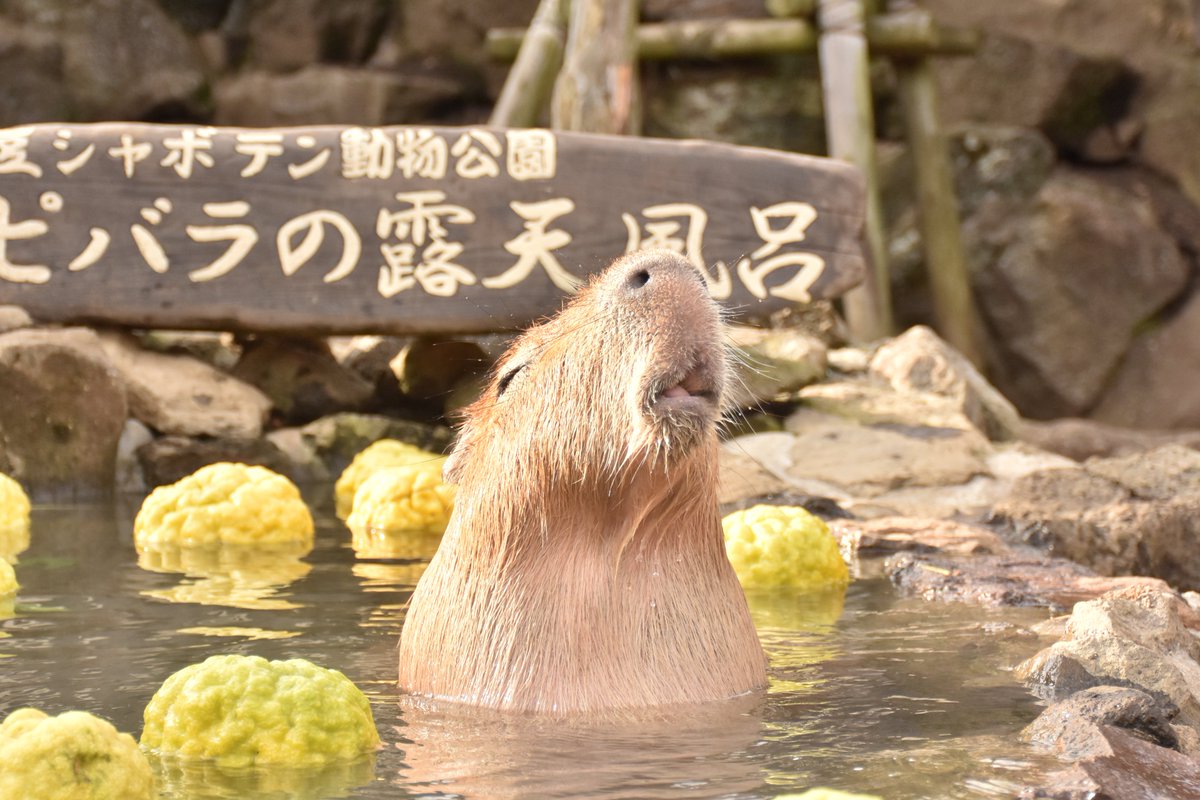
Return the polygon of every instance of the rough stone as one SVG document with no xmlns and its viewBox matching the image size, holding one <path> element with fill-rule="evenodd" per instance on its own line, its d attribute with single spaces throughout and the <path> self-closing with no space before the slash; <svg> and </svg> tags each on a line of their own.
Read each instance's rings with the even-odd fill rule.
<svg viewBox="0 0 1200 800">
<path fill-rule="evenodd" d="M 419 401 L 437 400 L 440 405 L 451 391 L 461 380 L 483 374 L 491 364 L 484 351 L 474 342 L 436 338 L 418 337 L 409 341 L 388 364 L 403 395 Z"/>
<path fill-rule="evenodd" d="M 1112 131 L 1126 116 L 1138 82 L 1136 74 L 1118 57 L 1085 55 L 1071 47 L 1044 41 L 1037 42 L 996 31 L 988 27 L 981 47 L 972 59 L 949 59 L 937 69 L 942 116 L 947 123 L 986 122 L 1040 129 L 1064 150 L 1077 156 L 1096 153 L 1095 146 L 1086 147 L 1099 131 Z M 1115 157 L 1124 156 L 1124 150 L 1116 150 Z"/>
<path fill-rule="evenodd" d="M 140 333 L 137 337 L 142 347 L 151 351 L 173 355 L 188 355 L 224 371 L 229 371 L 235 366 L 241 355 L 241 348 L 232 333 L 223 332 L 161 330 L 149 330 Z"/>
<path fill-rule="evenodd" d="M 156 353 L 142 349 L 135 338 L 126 334 L 111 332 L 101 334 L 100 341 L 105 353 L 125 380 L 131 415 L 159 433 L 186 436 L 206 436 L 231 439 L 253 439 L 261 435 L 263 422 L 271 406 L 271 401 L 259 390 L 207 364 L 187 356 Z"/>
<path fill-rule="evenodd" d="M 827 358 L 828 366 L 832 369 L 847 375 L 854 375 L 867 372 L 870 366 L 871 354 L 867 351 L 859 348 L 849 347 L 843 347 L 828 351 Z"/>
<path fill-rule="evenodd" d="M 1200 368 L 1200 294 L 1191 297 L 1178 312 L 1156 329 L 1148 332 L 1134 342 L 1113 379 L 1111 385 L 1090 416 L 1100 421 L 1139 428 L 1200 428 L 1200 388 L 1192 378 Z"/>
<path fill-rule="evenodd" d="M 316 63 L 361 63 L 366 61 L 374 50 L 389 6 L 376 0 L 342 0 L 336 4 L 317 0 L 268 0 L 250 4 L 234 35 L 239 40 L 238 47 L 246 53 L 245 62 L 250 66 L 277 72 L 288 72 Z"/>
<path fill-rule="evenodd" d="M 1189 147 L 1189 140 L 1200 125 L 1200 62 L 1190 59 L 1180 61 L 1162 72 L 1142 111 L 1145 127 L 1139 149 L 1141 158 L 1148 164 L 1165 175 L 1172 177 L 1193 203 L 1200 205 L 1200 156 L 1194 147 Z"/>
<path fill-rule="evenodd" d="M 986 606 L 1041 606 L 1062 611 L 1081 601 L 1097 597 L 1111 590 L 1129 587 L 1146 587 L 1167 591 L 1167 585 L 1155 578 L 1099 576 L 1086 567 L 1065 559 L 1018 553 L 961 557 L 900 553 L 887 559 L 883 568 L 897 588 L 904 593 L 942 602 L 962 602 Z"/>
<path fill-rule="evenodd" d="M 5 395 L 0 406 L 0 470 L 20 481 L 36 499 L 67 499 L 106 494 L 112 491 L 118 442 L 128 414 L 125 385 L 110 363 L 94 333 L 87 329 L 72 328 L 51 330 L 25 329 L 0 334 L 0 385 Z"/>
<path fill-rule="evenodd" d="M 247 343 L 233 372 L 234 376 L 262 390 L 282 419 L 293 424 L 302 424 L 339 411 L 360 409 L 372 398 L 374 386 L 338 363 L 323 340 L 264 336 Z"/>
<path fill-rule="evenodd" d="M 327 474 L 335 477 L 341 473 L 356 454 L 374 442 L 384 438 L 396 439 L 435 453 L 444 453 L 453 441 L 453 433 L 445 427 L 382 416 L 351 413 L 338 413 L 315 421 L 299 429 L 299 442 L 289 433 L 291 440 L 280 443 L 283 449 L 293 453 L 301 452 L 298 448 L 309 451 L 323 463 Z M 275 433 L 268 438 L 275 439 Z"/>
<path fill-rule="evenodd" d="M 1061 418 L 1047 421 L 1023 420 L 1019 432 L 1020 439 L 1046 451 L 1057 453 L 1077 461 L 1083 461 L 1095 457 L 1103 458 L 1139 454 L 1175 443 L 1193 449 L 1200 449 L 1200 430 L 1186 431 L 1146 430 L 1131 429 L 1082 418 Z"/>
<path fill-rule="evenodd" d="M 925 427 L 927 439 L 937 436 L 936 430 L 978 432 L 973 424 L 954 402 L 945 396 L 923 391 L 897 391 L 881 380 L 853 379 L 842 381 L 832 381 L 803 387 L 796 395 L 808 409 L 866 425 L 885 426 L 916 429 Z M 802 414 L 797 421 L 805 418 Z"/>
<path fill-rule="evenodd" d="M 148 488 L 176 482 L 206 465 L 218 462 L 236 462 L 263 466 L 293 478 L 291 463 L 275 445 L 266 439 L 243 440 L 221 439 L 197 439 L 180 436 L 163 436 L 143 445 L 135 452 Z"/>
<path fill-rule="evenodd" d="M 729 328 L 727 334 L 735 349 L 736 371 L 727 405 L 739 408 L 755 407 L 760 403 L 772 400 L 820 380 L 826 375 L 828 350 L 824 342 L 801 331 L 785 330 L 766 330 L 739 326 Z"/>
<path fill-rule="evenodd" d="M 786 428 L 795 435 L 790 451 L 782 456 L 786 475 L 794 479 L 815 481 L 836 486 L 857 497 L 874 497 L 886 491 L 903 487 L 957 485 L 988 472 L 984 458 L 988 448 L 987 440 L 973 429 L 924 425 L 920 423 L 889 422 L 870 425 L 860 425 L 826 414 L 802 409 L 788 418 Z"/>
<path fill-rule="evenodd" d="M 141 462 L 137 455 L 139 450 L 153 441 L 155 437 L 152 431 L 136 419 L 128 419 L 119 439 L 118 444 L 115 468 L 114 487 L 117 492 L 129 494 L 144 492 L 149 488 L 146 483 Z"/>
<path fill-rule="evenodd" d="M 1140 688 L 1157 698 L 1167 700 L 1179 709 L 1178 722 L 1196 728 L 1200 720 L 1200 639 L 1190 631 L 1187 623 L 1197 623 L 1195 614 L 1180 597 L 1164 587 L 1131 585 L 1092 600 L 1076 604 L 1067 625 L 1068 638 L 1053 644 L 1019 666 L 1016 675 L 1035 687 L 1057 675 L 1047 665 L 1060 655 L 1072 659 L 1100 682 Z"/>
<path fill-rule="evenodd" d="M 206 85 L 201 56 L 184 31 L 152 0 L 95 0 L 84 4 L 73 4 L 61 18 L 64 81 L 70 92 L 73 118 L 87 120 L 140 119 L 187 116 L 202 113 L 201 93 Z"/>
<path fill-rule="evenodd" d="M 1054 553 L 1083 562 L 1104 574 L 1152 574 L 1185 589 L 1200 586 L 1200 558 L 1196 557 L 1195 545 L 1200 528 L 1200 453 L 1174 444 L 1136 456 L 1091 460 L 1081 469 L 1057 469 L 1036 472 L 1014 482 L 1008 497 L 996 505 L 995 516 L 1008 521 L 1017 536 L 1032 544 L 1050 548 Z"/>
<path fill-rule="evenodd" d="M 405 123 L 428 117 L 433 109 L 461 98 L 464 90 L 461 82 L 443 74 L 417 67 L 395 72 L 327 65 L 313 65 L 296 72 L 282 75 L 260 71 L 246 71 L 221 81 L 215 88 L 215 122 L 221 125 L 252 127 L 339 124 L 372 126 Z"/>
<path fill-rule="evenodd" d="M 979 307 L 994 336 L 998 350 L 990 369 L 995 385 L 1027 415 L 1038 418 L 1081 414 L 1093 405 L 1142 324 L 1182 291 L 1189 271 L 1173 237 L 1160 228 L 1152 203 L 1080 173 L 1058 172 L 1041 188 L 1029 215 L 986 221 L 986 215 L 977 215 L 964 223 L 964 233 L 975 253 L 996 253 L 995 257 L 977 264 L 976 292 L 987 299 Z"/>
<path fill-rule="evenodd" d="M 990 555 L 1010 553 L 1011 549 L 998 535 L 984 527 L 950 520 L 903 517 L 882 517 L 868 520 L 842 519 L 829 520 L 830 528 L 844 549 L 860 555 L 877 556 L 900 552 L 939 553 L 962 555 Z"/>
<path fill-rule="evenodd" d="M 8 305 L 0 305 L 0 333 L 5 333 L 14 330 L 31 327 L 33 325 L 33 321 L 29 314 L 22 308 L 18 306 Z"/>
<path fill-rule="evenodd" d="M 870 372 L 888 381 L 898 392 L 927 392 L 946 397 L 980 430 L 993 440 L 1015 439 L 1021 422 L 1016 408 L 993 387 L 967 359 L 925 326 L 916 326 L 878 348 L 870 364 Z"/>
<path fill-rule="evenodd" d="M 1089 755 L 1068 769 L 1047 776 L 1039 787 L 1031 787 L 1022 791 L 1020 798 L 1053 798 L 1057 800 L 1086 800 L 1107 798 L 1123 800 L 1195 800 L 1200 797 L 1200 762 L 1172 750 L 1149 742 L 1119 727 L 1096 725 Z"/>
<path fill-rule="evenodd" d="M 821 155 L 826 152 L 820 80 L 814 59 L 810 64 L 791 64 L 784 75 L 774 67 L 755 72 L 746 67 L 678 65 L 650 66 L 643 70 L 646 82 L 644 127 L 647 135 L 668 138 L 697 138 Z"/>
<path fill-rule="evenodd" d="M 16 125 L 55 119 L 70 119 L 71 99 L 63 79 L 63 63 L 62 43 L 53 32 L 30 26 L 18 26 L 0 19 L 0 116 L 6 125 Z"/>
<path fill-rule="evenodd" d="M 1070 760 L 1076 760 L 1104 749 L 1097 739 L 1100 725 L 1109 725 L 1127 730 L 1162 747 L 1178 749 L 1178 738 L 1170 722 L 1179 713 L 1177 708 L 1135 688 L 1112 686 L 1097 686 L 1082 690 L 1048 708 L 1032 723 L 1022 731 L 1022 737 L 1033 744 L 1052 749 L 1060 756 Z"/>
</svg>

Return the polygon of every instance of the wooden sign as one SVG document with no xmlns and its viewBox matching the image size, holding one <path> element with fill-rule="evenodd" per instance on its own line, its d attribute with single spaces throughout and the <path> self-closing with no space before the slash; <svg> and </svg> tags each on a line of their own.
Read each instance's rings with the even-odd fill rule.
<svg viewBox="0 0 1200 800">
<path fill-rule="evenodd" d="M 587 277 L 624 251 L 665 246 L 684 254 L 703 272 L 711 293 L 737 316 L 762 315 L 788 304 L 838 296 L 862 275 L 863 184 L 853 167 L 824 159 L 718 144 L 569 134 L 537 129 L 326 127 L 260 130 L 131 124 L 33 125 L 0 131 L 0 304 L 18 304 L 42 321 L 101 322 L 150 327 L 329 332 L 478 332 L 517 328 L 553 311 Z"/>
</svg>

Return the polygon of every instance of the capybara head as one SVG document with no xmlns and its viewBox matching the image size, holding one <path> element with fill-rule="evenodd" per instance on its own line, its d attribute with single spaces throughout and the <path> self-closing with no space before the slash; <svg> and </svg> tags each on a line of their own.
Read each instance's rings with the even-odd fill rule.
<svg viewBox="0 0 1200 800">
<path fill-rule="evenodd" d="M 619 260 L 594 279 L 559 315 L 525 332 L 502 357 L 482 398 L 467 410 L 458 445 L 447 466 L 447 479 L 461 485 L 494 478 L 497 469 L 522 471 L 527 479 L 547 489 L 565 484 L 592 490 L 599 485 L 614 490 L 653 471 L 666 472 L 705 439 L 714 437 L 728 372 L 718 307 L 708 294 L 701 275 L 692 264 L 671 251 L 638 251 Z"/>
<path fill-rule="evenodd" d="M 715 491 L 718 451 L 716 427 L 728 371 L 719 314 L 698 271 L 684 258 L 665 250 L 626 255 L 593 280 L 559 315 L 521 335 L 501 359 L 485 393 L 469 410 L 445 476 L 459 487 L 448 531 L 412 596 L 402 632 L 399 661 L 401 687 L 414 694 L 497 708 L 558 714 L 648 707 L 732 697 L 765 684 L 764 658 L 739 584 L 725 553 Z"/>
</svg>

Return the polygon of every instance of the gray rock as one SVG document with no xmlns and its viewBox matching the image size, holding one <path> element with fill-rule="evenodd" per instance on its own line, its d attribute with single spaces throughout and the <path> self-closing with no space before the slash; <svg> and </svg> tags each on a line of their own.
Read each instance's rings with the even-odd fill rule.
<svg viewBox="0 0 1200 800">
<path fill-rule="evenodd" d="M 787 330 L 767 330 L 737 326 L 727 329 L 727 335 L 735 350 L 735 373 L 726 405 L 735 408 L 749 408 L 795 391 L 824 378 L 828 368 L 827 355 L 828 349 L 823 341 L 801 331 Z"/>
<path fill-rule="evenodd" d="M 282 75 L 260 71 L 246 71 L 221 80 L 215 87 L 215 121 L 222 125 L 254 127 L 336 124 L 373 126 L 404 123 L 428 117 L 433 109 L 461 98 L 464 88 L 461 82 L 440 74 L 412 68 L 402 71 L 383 71 L 327 65 L 314 65 L 293 73 Z"/>
<path fill-rule="evenodd" d="M 1084 566 L 1068 560 L 1018 552 L 960 557 L 903 552 L 888 558 L 883 569 L 898 590 L 905 594 L 942 602 L 963 602 L 985 606 L 1039 606 L 1061 611 L 1115 589 L 1144 587 L 1167 592 L 1166 584 L 1154 578 L 1114 578 L 1099 576 Z M 1027 662 L 1031 671 L 1037 666 Z"/>
<path fill-rule="evenodd" d="M 951 520 L 907 517 L 882 517 L 868 520 L 834 519 L 829 521 L 830 529 L 842 544 L 843 550 L 866 556 L 879 556 L 902 552 L 937 553 L 960 555 L 997 555 L 1011 552 L 1011 547 L 992 531 L 980 526 Z"/>
<path fill-rule="evenodd" d="M 930 392 L 950 399 L 964 416 L 991 439 L 1001 441 L 1015 438 L 1020 425 L 1020 417 L 1015 407 L 989 383 L 970 361 L 925 326 L 916 326 L 882 345 L 876 352 L 870 364 L 871 372 L 889 382 L 899 392 Z"/>
<path fill-rule="evenodd" d="M 814 61 L 811 66 L 797 67 L 782 76 L 777 71 L 761 74 L 748 73 L 742 68 L 671 65 L 669 69 L 648 68 L 643 70 L 647 87 L 644 124 L 646 135 L 668 138 L 697 138 L 822 155 L 826 150 L 820 82 Z"/>
<path fill-rule="evenodd" d="M 148 330 L 137 335 L 138 341 L 143 348 L 156 352 L 174 355 L 187 355 L 227 372 L 235 366 L 241 355 L 241 348 L 232 333 L 223 332 L 162 330 Z"/>
<path fill-rule="evenodd" d="M 1193 295 L 1178 312 L 1156 329 L 1145 333 L 1134 342 L 1112 380 L 1111 385 L 1089 416 L 1103 422 L 1140 428 L 1200 428 L 1200 387 L 1193 378 L 1200 366 L 1200 295 Z"/>
<path fill-rule="evenodd" d="M 0 305 L 0 333 L 3 333 L 14 330 L 31 327 L 33 325 L 33 321 L 29 314 L 22 308 L 18 306 L 8 305 Z"/>
<path fill-rule="evenodd" d="M 785 428 L 795 436 L 787 457 L 786 474 L 791 478 L 832 484 L 857 497 L 873 497 L 900 487 L 953 485 L 965 483 L 974 476 L 988 473 L 984 458 L 988 449 L 987 439 L 969 427 L 932 426 L 924 422 L 882 422 L 871 425 L 860 425 L 829 415 L 802 409 L 788 418 Z"/>
<path fill-rule="evenodd" d="M 1068 638 L 1055 643 L 1020 665 L 1016 671 L 1018 677 L 1035 686 L 1055 674 L 1047 665 L 1060 656 L 1072 659 L 1100 682 L 1136 687 L 1160 699 L 1165 699 L 1180 710 L 1177 722 L 1196 728 L 1200 722 L 1200 639 L 1188 629 L 1190 624 L 1200 627 L 1200 618 L 1173 591 L 1149 586 L 1131 586 L 1076 605 L 1067 624 Z"/>
<path fill-rule="evenodd" d="M 1140 144 L 1139 155 L 1148 164 L 1163 174 L 1172 177 L 1194 204 L 1200 205 L 1200 154 L 1188 146 L 1188 139 L 1200 124 L 1200 69 L 1193 59 L 1181 59 L 1160 73 L 1153 93 L 1149 95 L 1142 116 L 1145 127 Z"/>
<path fill-rule="evenodd" d="M 481 347 L 474 342 L 432 337 L 417 337 L 410 340 L 389 363 L 389 368 L 395 377 L 401 393 L 407 397 L 422 402 L 436 401 L 440 405 L 455 386 L 463 380 L 479 376 L 487 371 L 491 362 Z"/>
<path fill-rule="evenodd" d="M 64 81 L 70 92 L 73 114 L 76 119 L 141 119 L 169 112 L 177 116 L 188 109 L 194 114 L 202 110 L 202 91 L 206 85 L 200 54 L 184 31 L 152 0 L 96 0 L 83 4 L 73 4 L 61 18 Z"/>
<path fill-rule="evenodd" d="M 1020 794 L 1021 798 L 1053 798 L 1057 800 L 1088 800 L 1106 798 L 1117 800 L 1195 800 L 1200 797 L 1200 762 L 1171 749 L 1159 746 L 1118 727 L 1107 725 L 1095 726 L 1088 755 L 1068 769 L 1047 776 L 1039 787 L 1028 788 Z"/>
<path fill-rule="evenodd" d="M 356 454 L 374 442 L 384 438 L 396 439 L 435 453 L 444 453 L 454 438 L 449 428 L 383 416 L 349 413 L 339 413 L 315 421 L 299 429 L 300 440 L 281 443 L 281 447 L 289 452 L 299 452 L 298 447 L 310 451 L 324 464 L 327 474 L 335 477 L 341 473 Z"/>
<path fill-rule="evenodd" d="M 142 349 L 133 336 L 117 333 L 101 333 L 100 340 L 104 351 L 125 380 L 131 413 L 137 419 L 160 433 L 183 436 L 208 436 L 227 439 L 255 439 L 261 434 L 263 422 L 272 405 L 270 399 L 256 388 L 190 356 L 161 354 Z"/>
<path fill-rule="evenodd" d="M 866 373 L 870 365 L 871 355 L 867 350 L 851 347 L 844 347 L 829 350 L 827 356 L 828 366 L 832 369 L 848 375 Z"/>
<path fill-rule="evenodd" d="M 152 431 L 136 419 L 128 419 L 118 442 L 114 481 L 114 487 L 117 492 L 131 494 L 144 492 L 149 488 L 146 482 L 141 462 L 137 455 L 139 450 L 153 441 L 155 437 Z"/>
<path fill-rule="evenodd" d="M 862 379 L 839 380 L 807 386 L 797 392 L 797 396 L 807 409 L 865 425 L 886 426 L 896 429 L 911 429 L 913 435 L 929 438 L 950 436 L 952 431 L 980 433 L 954 401 L 945 396 L 923 391 L 897 391 L 882 380 Z M 808 418 L 800 413 L 791 429 Z M 919 428 L 927 429 L 922 433 Z"/>
<path fill-rule="evenodd" d="M 29 25 L 17 26 L 6 20 L 0 20 L 0 115 L 6 126 L 60 119 L 69 119 L 71 115 L 71 99 L 63 77 L 63 55 L 61 39 L 53 32 Z"/>
<path fill-rule="evenodd" d="M 273 443 L 267 440 L 197 439 L 180 436 L 164 436 L 145 444 L 136 451 L 146 485 L 150 487 L 173 483 L 209 464 L 220 462 L 235 462 L 263 466 L 292 478 L 291 463 Z"/>
<path fill-rule="evenodd" d="M 1187 431 L 1141 430 L 1111 425 L 1094 420 L 1077 418 L 1061 418 L 1047 421 L 1023 420 L 1019 432 L 1020 439 L 1046 451 L 1057 453 L 1077 461 L 1082 461 L 1095 457 L 1114 457 L 1142 453 L 1172 444 L 1177 444 L 1194 449 L 1200 449 L 1200 430 Z"/>
<path fill-rule="evenodd" d="M 276 72 L 290 72 L 319 62 L 334 63 L 363 63 L 371 56 L 389 7 L 374 0 L 342 0 L 336 4 L 317 0 L 268 0 L 247 5 L 246 13 L 237 22 L 233 34 L 239 41 L 239 49 L 246 51 L 245 63 L 250 66 Z"/>
<path fill-rule="evenodd" d="M 1182 291 L 1189 270 L 1173 237 L 1161 228 L 1152 202 L 1082 174 L 1058 172 L 1041 189 L 1027 215 L 994 217 L 982 211 L 964 222 L 964 236 L 975 260 L 977 294 L 986 299 L 979 308 L 994 336 L 997 349 L 989 371 L 997 387 L 1027 415 L 1039 418 L 1080 414 L 1095 403 L 1142 323 Z"/>
<path fill-rule="evenodd" d="M 1064 759 L 1077 760 L 1105 749 L 1099 741 L 1098 725 L 1109 725 L 1130 731 L 1162 747 L 1178 749 L 1178 738 L 1170 723 L 1178 712 L 1177 708 L 1135 688 L 1111 686 L 1097 686 L 1080 691 L 1046 709 L 1037 719 L 1022 731 L 1022 737 L 1033 744 L 1053 750 Z"/>
<path fill-rule="evenodd" d="M 1084 54 L 1069 46 L 1039 38 L 1035 40 L 1007 34 L 988 26 L 980 50 L 971 58 L 949 60 L 938 69 L 942 116 L 949 123 L 986 122 L 1040 129 L 1061 148 L 1078 156 L 1086 153 L 1085 146 L 1096 131 L 1116 126 L 1125 116 L 1137 82 L 1133 72 L 1119 57 Z"/>
<path fill-rule="evenodd" d="M 95 334 L 87 329 L 72 328 L 51 330 L 23 329 L 0 334 L 0 382 L 5 397 L 0 405 L 0 470 L 20 481 L 36 499 L 70 499 L 107 494 L 112 490 L 118 441 L 129 413 L 124 382 L 106 357 Z"/>
<path fill-rule="evenodd" d="M 294 424 L 302 424 L 338 411 L 362 409 L 373 396 L 374 387 L 358 375 L 338 363 L 323 340 L 264 336 L 245 344 L 241 358 L 233 370 L 234 376 L 258 388 L 269 398 L 274 408 L 283 419 Z"/>
<path fill-rule="evenodd" d="M 1132 574 L 1154 575 L 1184 589 L 1200 586 L 1200 561 L 1194 549 L 1200 527 L 1200 453 L 1176 445 L 1125 458 L 1091 460 L 1081 469 L 1057 469 L 1036 472 L 1014 482 L 1008 497 L 996 505 L 995 515 L 1009 522 L 1018 536 L 1035 545 L 1047 547 L 1057 554 L 1080 561 L 1107 575 Z"/>
</svg>

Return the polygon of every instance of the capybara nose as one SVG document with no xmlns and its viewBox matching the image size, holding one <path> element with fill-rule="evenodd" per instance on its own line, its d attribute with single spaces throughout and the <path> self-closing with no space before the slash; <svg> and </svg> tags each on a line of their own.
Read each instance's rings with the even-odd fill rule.
<svg viewBox="0 0 1200 800">
<path fill-rule="evenodd" d="M 689 285 L 693 288 L 703 288 L 703 279 L 695 266 L 682 256 L 670 250 L 649 250 L 636 253 L 628 257 L 621 284 L 626 291 L 632 294 L 666 290 L 666 285 L 672 285 L 679 289 Z"/>
</svg>

